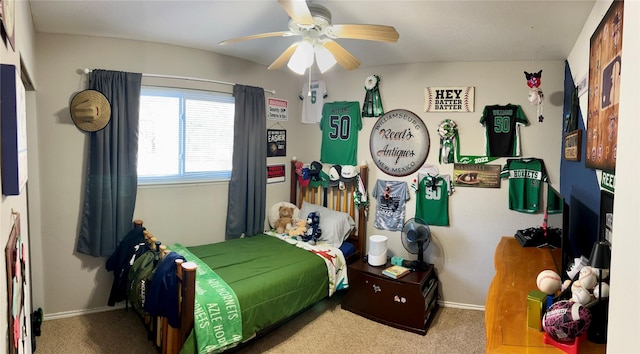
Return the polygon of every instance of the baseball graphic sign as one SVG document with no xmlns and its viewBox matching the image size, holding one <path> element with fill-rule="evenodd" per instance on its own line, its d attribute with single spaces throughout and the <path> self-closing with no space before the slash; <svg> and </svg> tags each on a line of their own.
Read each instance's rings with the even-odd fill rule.
<svg viewBox="0 0 640 354">
<path fill-rule="evenodd" d="M 474 112 L 474 87 L 427 87 L 425 90 L 425 103 L 424 108 L 425 112 Z"/>
</svg>

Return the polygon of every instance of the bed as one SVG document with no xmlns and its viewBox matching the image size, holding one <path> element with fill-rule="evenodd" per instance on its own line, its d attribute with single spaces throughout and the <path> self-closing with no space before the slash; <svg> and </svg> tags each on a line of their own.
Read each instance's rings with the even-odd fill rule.
<svg viewBox="0 0 640 354">
<path fill-rule="evenodd" d="M 140 278 L 140 269 L 131 270 L 128 300 L 142 316 L 152 338 L 164 353 L 218 352 L 239 346 L 270 331 L 325 298 L 348 287 L 347 264 L 359 259 L 365 254 L 366 236 L 366 205 L 358 204 L 356 194 L 364 188 L 366 194 L 367 166 L 359 166 L 359 178 L 334 187 L 302 186 L 296 175 L 296 165 L 300 163 L 294 160 L 290 165 L 291 177 L 290 196 L 287 202 L 296 206 L 302 217 L 309 209 L 321 214 L 320 222 L 334 219 L 332 215 L 350 216 L 354 226 L 342 237 L 344 241 L 339 245 L 323 241 L 314 246 L 290 236 L 266 230 L 264 234 L 212 244 L 186 247 L 180 244 L 162 245 L 140 220 L 134 221 L 134 227 L 142 230 L 153 256 L 149 256 L 149 262 L 157 269 L 153 275 L 146 274 Z M 166 275 L 157 264 L 167 264 L 166 260 L 176 265 Z M 166 308 L 168 303 L 176 302 L 176 307 L 168 312 L 157 311 L 158 306 Z M 157 295 L 159 283 L 165 293 L 158 298 L 151 295 L 151 290 Z M 140 300 L 139 293 L 148 293 L 146 300 Z M 150 280 L 150 285 L 141 289 L 140 284 Z M 147 301 L 143 305 L 136 301 Z M 323 231 L 329 228 L 325 223 Z"/>
</svg>

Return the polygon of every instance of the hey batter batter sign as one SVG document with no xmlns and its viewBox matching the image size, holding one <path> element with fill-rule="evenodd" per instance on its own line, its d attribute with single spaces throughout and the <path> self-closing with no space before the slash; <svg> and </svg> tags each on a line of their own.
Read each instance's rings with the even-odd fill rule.
<svg viewBox="0 0 640 354">
<path fill-rule="evenodd" d="M 474 112 L 474 87 L 427 87 L 425 90 L 425 112 Z"/>
</svg>

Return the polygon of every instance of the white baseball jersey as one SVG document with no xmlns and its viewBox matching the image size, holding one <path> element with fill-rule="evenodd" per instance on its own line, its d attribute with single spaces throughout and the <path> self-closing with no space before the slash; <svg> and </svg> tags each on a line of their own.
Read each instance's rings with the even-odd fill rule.
<svg viewBox="0 0 640 354">
<path fill-rule="evenodd" d="M 322 109 L 324 104 L 324 100 L 327 96 L 327 92 L 325 82 L 320 80 L 312 80 L 314 81 L 304 83 L 301 90 L 300 98 L 303 102 L 301 121 L 303 123 L 312 124 L 316 124 L 320 122 L 322 117 Z"/>
</svg>

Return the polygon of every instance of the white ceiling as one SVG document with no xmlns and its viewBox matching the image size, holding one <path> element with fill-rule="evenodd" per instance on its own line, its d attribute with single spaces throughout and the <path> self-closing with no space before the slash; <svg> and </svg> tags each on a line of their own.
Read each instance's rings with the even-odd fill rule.
<svg viewBox="0 0 640 354">
<path fill-rule="evenodd" d="M 400 35 L 398 42 L 393 44 L 360 40 L 337 39 L 339 43 L 363 62 L 360 68 L 381 65 L 423 62 L 462 61 L 563 60 L 567 58 L 596 0 L 476 1 L 438 1 L 434 0 L 394 1 L 347 1 L 313 0 L 332 11 L 332 24 L 378 24 L 394 26 Z M 200 49 L 245 59 L 268 66 L 291 44 L 296 41 L 295 37 L 278 37 L 258 39 L 221 46 L 219 42 L 226 39 L 262 33 L 288 30 L 288 16 L 276 0 L 197 1 L 155 0 L 124 1 L 120 0 L 86 0 L 82 1 L 58 0 L 29 0 L 36 32 L 70 34 L 131 39 L 164 43 Z"/>
</svg>

